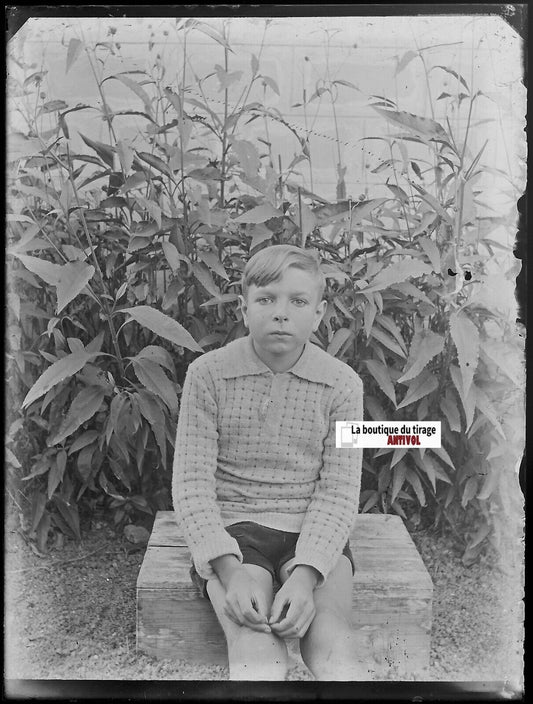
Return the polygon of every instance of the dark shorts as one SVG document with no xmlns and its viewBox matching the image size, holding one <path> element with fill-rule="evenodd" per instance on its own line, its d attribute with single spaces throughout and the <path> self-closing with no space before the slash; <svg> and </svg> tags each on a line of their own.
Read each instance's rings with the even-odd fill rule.
<svg viewBox="0 0 533 704">
<path fill-rule="evenodd" d="M 299 533 L 288 532 L 266 527 L 250 521 L 245 521 L 226 526 L 226 531 L 236 540 L 243 555 L 243 564 L 250 564 L 257 565 L 265 569 L 270 573 L 275 584 L 281 584 L 280 571 L 283 565 L 294 557 Z M 193 565 L 191 571 L 191 577 L 193 581 L 201 590 L 207 598 L 206 581 L 198 575 Z M 350 561 L 353 575 L 355 570 L 353 558 L 348 541 L 342 552 Z"/>
</svg>

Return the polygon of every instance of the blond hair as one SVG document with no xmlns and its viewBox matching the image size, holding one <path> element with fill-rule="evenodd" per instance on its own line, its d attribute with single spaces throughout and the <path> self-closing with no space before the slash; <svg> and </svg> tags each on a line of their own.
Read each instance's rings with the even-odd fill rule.
<svg viewBox="0 0 533 704">
<path fill-rule="evenodd" d="M 319 296 L 321 301 L 325 287 L 325 277 L 321 269 L 318 257 L 313 250 L 299 248 L 292 245 L 282 244 L 280 245 L 273 245 L 262 249 L 251 257 L 245 267 L 242 278 L 242 290 L 243 296 L 247 295 L 248 287 L 252 285 L 259 287 L 265 286 L 280 279 L 286 270 L 291 267 L 306 271 L 314 275 L 316 279 Z"/>
</svg>

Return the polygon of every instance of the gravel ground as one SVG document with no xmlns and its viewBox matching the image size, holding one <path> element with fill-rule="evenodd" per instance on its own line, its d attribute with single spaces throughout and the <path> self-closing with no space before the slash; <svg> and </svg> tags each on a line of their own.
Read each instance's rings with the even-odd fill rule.
<svg viewBox="0 0 533 704">
<path fill-rule="evenodd" d="M 61 550 L 53 550 L 45 558 L 34 554 L 12 521 L 6 528 L 5 573 L 5 677 L 14 679 L 227 680 L 227 669 L 220 667 L 193 666 L 181 661 L 159 661 L 135 652 L 135 584 L 145 549 L 129 544 L 106 524 L 99 524 L 85 536 L 80 545 L 68 541 Z M 421 532 L 411 534 L 434 582 L 434 609 L 429 679 L 445 681 L 485 681 L 506 680 L 516 684 L 522 673 L 522 627 L 520 578 L 515 574 L 505 573 L 486 562 L 465 568 L 449 539 Z M 288 680 L 312 680 L 311 674 L 302 666 L 295 664 L 288 673 Z"/>
</svg>

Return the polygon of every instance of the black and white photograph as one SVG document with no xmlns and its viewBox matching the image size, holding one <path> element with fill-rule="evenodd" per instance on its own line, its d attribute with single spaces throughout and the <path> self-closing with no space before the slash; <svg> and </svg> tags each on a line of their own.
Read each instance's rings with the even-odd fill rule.
<svg viewBox="0 0 533 704">
<path fill-rule="evenodd" d="M 6 169 L 4 689 L 7 697 L 45 695 L 56 681 L 72 696 L 86 684 L 150 683 L 177 699 L 176 683 L 219 688 L 253 700 L 255 692 L 306 692 L 314 699 L 342 684 L 351 701 L 404 687 L 423 696 L 445 686 L 512 701 L 524 694 L 525 449 L 526 421 L 525 196 L 527 184 L 527 5 L 486 3 L 478 5 L 385 5 L 279 6 L 39 6 L 6 8 Z"/>
</svg>

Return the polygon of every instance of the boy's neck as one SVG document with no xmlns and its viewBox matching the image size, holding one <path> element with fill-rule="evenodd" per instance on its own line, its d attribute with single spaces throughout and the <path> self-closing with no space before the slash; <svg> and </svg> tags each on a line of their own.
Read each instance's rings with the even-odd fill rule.
<svg viewBox="0 0 533 704">
<path fill-rule="evenodd" d="M 259 353 L 253 340 L 253 338 L 251 338 L 252 347 L 257 357 L 274 373 L 284 373 L 292 368 L 300 358 L 306 345 L 304 343 L 299 350 L 295 350 L 294 355 L 288 358 L 276 359 L 274 356 L 267 358 Z"/>
</svg>

